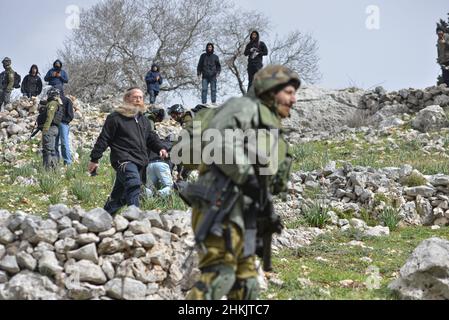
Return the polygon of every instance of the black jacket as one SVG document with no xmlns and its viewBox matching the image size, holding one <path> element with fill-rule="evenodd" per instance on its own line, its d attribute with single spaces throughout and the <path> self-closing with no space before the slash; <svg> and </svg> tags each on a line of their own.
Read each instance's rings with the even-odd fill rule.
<svg viewBox="0 0 449 320">
<path fill-rule="evenodd" d="M 43 86 L 42 81 L 39 75 L 33 76 L 29 74 L 23 79 L 21 86 L 21 92 L 29 97 L 35 96 L 35 97 L 39 96 L 42 92 L 42 88 Z"/>
<path fill-rule="evenodd" d="M 164 160 L 160 158 L 160 157 L 159 153 L 157 153 L 151 150 L 147 150 L 149 151 L 149 163 L 160 162 L 164 162 L 169 163 L 171 162 L 167 159 Z M 164 149 L 168 151 L 171 151 L 173 144 L 170 139 L 170 136 L 160 142 L 164 145 Z"/>
<path fill-rule="evenodd" d="M 210 43 L 206 46 L 212 45 L 213 49 L 211 53 L 207 52 L 207 46 L 206 48 L 206 52 L 201 55 L 200 59 L 198 64 L 197 71 L 198 76 L 202 74 L 203 79 L 214 79 L 218 76 L 217 75 L 221 73 L 221 65 L 218 56 L 214 54 L 214 48 L 213 44 Z"/>
<path fill-rule="evenodd" d="M 267 56 L 268 54 L 268 49 L 265 43 L 261 41 L 260 40 L 259 34 L 257 31 L 252 32 L 250 36 L 255 32 L 257 34 L 257 38 L 256 41 L 252 41 L 252 39 L 250 39 L 250 43 L 248 43 L 245 49 L 244 55 L 249 57 L 248 58 L 248 66 L 256 66 L 261 68 L 263 65 L 263 56 Z M 257 49 L 258 55 L 254 58 L 252 57 L 253 55 L 251 51 L 252 47 Z"/>
<path fill-rule="evenodd" d="M 74 118 L 74 112 L 73 105 L 72 101 L 68 98 L 64 96 L 62 96 L 62 99 L 64 111 L 64 115 L 62 119 L 62 122 L 66 124 L 70 124 Z"/>
<path fill-rule="evenodd" d="M 165 148 L 155 131 L 150 130 L 150 124 L 148 119 L 144 115 L 138 114 L 137 119 L 126 117 L 117 112 L 115 112 L 108 116 L 98 139 L 91 154 L 91 161 L 97 163 L 102 157 L 107 148 L 110 147 L 111 151 L 110 160 L 114 169 L 118 169 L 121 163 L 129 161 L 142 168 L 148 165 L 149 161 L 148 156 L 148 149 L 158 153 Z"/>
</svg>

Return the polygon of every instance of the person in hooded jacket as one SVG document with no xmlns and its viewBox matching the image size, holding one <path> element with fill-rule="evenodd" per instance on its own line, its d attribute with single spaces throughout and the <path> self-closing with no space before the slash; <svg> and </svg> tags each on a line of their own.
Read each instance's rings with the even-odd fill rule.
<svg viewBox="0 0 449 320">
<path fill-rule="evenodd" d="M 155 104 L 157 96 L 158 96 L 160 91 L 160 87 L 163 83 L 163 79 L 161 75 L 159 66 L 157 64 L 153 64 L 150 71 L 146 75 L 145 79 L 147 86 L 147 91 L 150 96 L 150 104 Z"/>
<path fill-rule="evenodd" d="M 214 44 L 208 43 L 206 47 L 206 52 L 201 55 L 198 65 L 197 69 L 197 73 L 198 77 L 202 76 L 202 103 L 207 104 L 208 87 L 210 83 L 211 89 L 211 102 L 216 104 L 217 86 L 217 79 L 221 72 L 221 66 L 219 58 L 214 52 Z"/>
<path fill-rule="evenodd" d="M 250 41 L 245 48 L 244 55 L 248 57 L 248 91 L 249 91 L 256 73 L 263 68 L 263 56 L 268 56 L 268 48 L 264 42 L 260 41 L 260 36 L 258 31 L 253 31 L 250 36 Z"/>
<path fill-rule="evenodd" d="M 48 71 L 44 79 L 51 86 L 60 90 L 61 94 L 64 94 L 64 84 L 68 83 L 69 79 L 67 74 L 66 71 L 62 70 L 62 66 L 63 66 L 62 62 L 60 60 L 56 60 L 53 65 L 53 68 Z"/>
<path fill-rule="evenodd" d="M 134 87 L 127 90 L 123 99 L 123 105 L 119 107 L 107 117 L 102 130 L 91 153 L 91 160 L 88 166 L 88 171 L 92 176 L 96 173 L 99 166 L 99 161 L 108 147 L 111 149 L 110 160 L 112 166 L 116 172 L 116 178 L 112 192 L 105 205 L 104 209 L 112 215 L 116 213 L 125 205 L 139 207 L 140 199 L 141 186 L 145 184 L 146 179 L 145 174 L 149 160 L 148 156 L 149 150 L 153 151 L 163 159 L 168 158 L 168 152 L 155 131 L 151 130 L 149 120 L 144 114 L 146 110 L 144 103 L 144 93 L 138 88 Z"/>
<path fill-rule="evenodd" d="M 21 86 L 21 91 L 24 96 L 28 98 L 36 97 L 40 95 L 42 92 L 43 85 L 41 80 L 39 71 L 38 66 L 34 64 L 34 65 L 31 66 L 29 73 L 23 80 Z"/>
</svg>

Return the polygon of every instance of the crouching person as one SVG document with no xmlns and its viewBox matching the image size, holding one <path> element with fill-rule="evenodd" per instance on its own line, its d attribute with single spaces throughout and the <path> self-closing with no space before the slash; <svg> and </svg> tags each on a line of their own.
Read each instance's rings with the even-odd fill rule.
<svg viewBox="0 0 449 320">
<path fill-rule="evenodd" d="M 145 183 L 145 171 L 148 164 L 148 150 L 154 151 L 162 158 L 167 158 L 168 154 L 158 136 L 150 127 L 150 121 L 143 115 L 145 111 L 144 100 L 144 93 L 138 88 L 132 88 L 127 90 L 124 96 L 124 104 L 114 112 L 108 116 L 98 139 L 91 154 L 91 161 L 88 166 L 88 170 L 91 174 L 97 171 L 99 165 L 99 161 L 108 147 L 112 150 L 110 157 L 112 167 L 116 170 L 116 177 L 113 189 L 111 194 L 105 205 L 104 209 L 112 215 L 116 213 L 125 205 L 139 207 L 140 201 L 141 186 Z"/>
<path fill-rule="evenodd" d="M 150 152 L 149 157 L 149 164 L 147 168 L 147 182 L 146 195 L 150 197 L 154 196 L 156 190 L 159 196 L 166 197 L 170 195 L 173 189 L 173 180 L 171 167 L 169 159 L 164 159 L 154 152 Z M 168 139 L 163 141 L 166 147 L 166 150 L 171 151 L 171 143 Z"/>
<path fill-rule="evenodd" d="M 44 113 L 45 121 L 42 130 L 42 144 L 43 164 L 46 169 L 54 169 L 57 165 L 57 157 L 56 153 L 55 146 L 56 139 L 59 133 L 58 127 L 61 122 L 64 113 L 62 107 L 62 102 L 60 96 L 60 92 L 57 88 L 52 88 L 47 92 L 48 98 L 47 96 L 46 112 Z"/>
</svg>

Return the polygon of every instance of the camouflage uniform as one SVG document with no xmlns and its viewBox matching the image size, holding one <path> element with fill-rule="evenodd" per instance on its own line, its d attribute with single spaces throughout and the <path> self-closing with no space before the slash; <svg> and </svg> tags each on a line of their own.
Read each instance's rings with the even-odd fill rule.
<svg viewBox="0 0 449 320">
<path fill-rule="evenodd" d="M 223 223 L 224 237 L 218 237 L 208 234 L 204 244 L 207 251 L 199 253 L 199 266 L 202 272 L 201 278 L 190 292 L 187 298 L 193 300 L 200 299 L 217 300 L 225 296 L 233 300 L 252 300 L 257 298 L 258 294 L 257 270 L 255 264 L 255 252 L 247 252 L 245 241 L 250 241 L 245 226 L 245 216 L 248 212 L 254 200 L 243 194 L 242 187 L 248 180 L 250 176 L 256 175 L 258 165 L 246 164 L 236 164 L 235 155 L 247 155 L 248 146 L 243 143 L 226 142 L 223 138 L 224 153 L 230 153 L 230 148 L 234 148 L 234 164 L 215 165 L 227 176 L 233 180 L 235 191 L 239 193 L 239 197 L 228 217 Z M 269 130 L 257 136 L 257 143 L 258 147 L 266 150 L 274 141 L 278 143 L 278 160 L 277 165 L 270 154 L 269 166 L 270 174 L 258 177 L 265 180 L 273 195 L 287 190 L 287 185 L 292 159 L 287 143 L 283 137 L 280 117 L 277 112 L 277 107 L 273 97 L 270 93 L 275 88 L 292 83 L 298 88 L 300 84 L 299 76 L 282 66 L 268 66 L 257 74 L 254 80 L 254 96 L 249 96 L 231 99 L 220 108 L 208 127 L 216 129 L 223 133 L 227 129 L 240 129 L 244 131 L 250 129 L 275 129 L 281 131 L 278 136 L 270 135 Z M 196 235 L 210 204 L 203 201 L 197 201 L 192 204 L 193 213 L 192 218 L 192 226 Z M 207 189 L 212 188 L 215 182 L 214 174 L 210 167 L 203 164 L 199 168 L 200 174 L 196 185 Z"/>
<path fill-rule="evenodd" d="M 55 147 L 56 139 L 59 133 L 58 125 L 54 123 L 56 113 L 60 105 L 62 105 L 62 102 L 59 96 L 50 101 L 48 101 L 47 108 L 47 117 L 42 130 L 42 144 L 43 164 L 46 169 L 55 168 L 57 165 L 58 159 Z"/>
<path fill-rule="evenodd" d="M 0 84 L 0 110 L 1 110 L 4 103 L 6 105 L 10 103 L 10 98 L 12 90 L 13 92 L 14 86 L 14 79 L 15 73 L 12 68 L 11 65 L 11 61 L 9 58 L 5 58 L 2 62 L 5 70 L 4 76 L 3 83 Z"/>
</svg>

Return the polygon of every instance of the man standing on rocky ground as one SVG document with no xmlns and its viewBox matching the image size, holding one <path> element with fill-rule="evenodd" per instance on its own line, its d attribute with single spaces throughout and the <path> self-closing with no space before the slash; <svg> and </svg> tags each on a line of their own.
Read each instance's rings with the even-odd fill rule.
<svg viewBox="0 0 449 320">
<path fill-rule="evenodd" d="M 3 107 L 10 103 L 11 94 L 14 88 L 15 73 L 11 66 L 12 62 L 10 58 L 5 57 L 2 62 L 5 71 L 0 74 L 0 111 L 2 111 Z"/>
<path fill-rule="evenodd" d="M 64 166 L 68 166 L 72 165 L 72 158 L 70 144 L 70 124 L 74 117 L 74 113 L 73 104 L 71 100 L 65 96 L 60 96 L 63 104 L 64 115 L 61 122 L 59 126 L 59 133 L 56 139 L 56 143 L 55 147 L 58 160 L 62 157 L 64 162 Z"/>
<path fill-rule="evenodd" d="M 56 60 L 53 65 L 53 68 L 48 71 L 44 79 L 51 86 L 56 88 L 60 90 L 61 94 L 64 94 L 64 84 L 67 84 L 69 80 L 66 71 L 62 70 L 62 63 L 60 60 Z"/>
<path fill-rule="evenodd" d="M 213 104 L 216 103 L 217 88 L 217 79 L 221 72 L 221 66 L 219 58 L 214 52 L 214 46 L 212 43 L 208 43 L 206 47 L 206 52 L 201 55 L 198 65 L 197 69 L 197 73 L 198 77 L 202 77 L 202 103 L 207 105 L 207 99 L 209 83 L 211 88 L 211 101 Z"/>
<path fill-rule="evenodd" d="M 444 31 L 442 27 L 438 27 L 436 31 L 438 36 L 438 42 L 437 46 L 438 50 L 438 57 L 437 61 L 440 66 L 441 66 L 442 70 L 442 75 L 443 81 L 449 88 L 449 34 Z"/>
<path fill-rule="evenodd" d="M 22 82 L 21 89 L 22 94 L 26 97 L 30 99 L 31 98 L 39 96 L 42 92 L 43 85 L 40 76 L 39 70 L 37 65 L 32 65 L 30 69 L 29 74 L 26 76 Z"/>
<path fill-rule="evenodd" d="M 144 116 L 145 110 L 143 91 L 135 87 L 127 90 L 124 96 L 124 104 L 107 117 L 101 133 L 91 153 L 91 161 L 88 166 L 89 173 L 95 174 L 99 166 L 99 161 L 108 147 L 111 149 L 110 161 L 112 166 L 116 172 L 116 178 L 112 193 L 105 205 L 104 209 L 112 215 L 116 213 L 125 205 L 139 207 L 140 201 L 141 188 L 146 180 L 145 171 L 149 162 L 148 155 L 148 150 L 156 152 L 163 159 L 168 158 L 168 153 L 164 148 L 164 146 L 156 133 L 150 129 L 150 123 L 147 117 Z"/>
<path fill-rule="evenodd" d="M 253 81 L 254 76 L 259 70 L 263 68 L 263 56 L 268 56 L 268 50 L 266 44 L 260 40 L 260 36 L 258 31 L 253 31 L 250 36 L 250 41 L 245 48 L 244 55 L 248 57 L 248 91 L 249 91 Z"/>
<path fill-rule="evenodd" d="M 46 169 L 52 169 L 56 168 L 57 164 L 57 158 L 55 149 L 56 139 L 59 130 L 58 127 L 62 120 L 64 112 L 63 113 L 62 106 L 61 95 L 59 89 L 51 88 L 47 94 L 48 96 L 46 108 L 46 117 L 45 122 L 43 126 L 42 132 L 42 136 L 43 164 Z"/>
<path fill-rule="evenodd" d="M 231 99 L 219 108 L 207 127 L 221 132 L 223 139 L 213 139 L 214 150 L 233 155 L 232 163 L 218 163 L 214 160 L 211 165 L 201 164 L 199 168 L 199 180 L 193 184 L 188 184 L 183 193 L 187 202 L 192 204 L 192 224 L 197 245 L 202 249 L 199 253 L 199 267 L 202 273 L 200 279 L 190 292 L 187 298 L 194 300 L 219 300 L 226 296 L 231 300 L 252 300 L 258 297 L 258 286 L 255 253 L 260 254 L 260 247 L 256 250 L 256 240 L 262 230 L 259 223 L 262 218 L 269 223 L 270 235 L 283 229 L 279 216 L 274 213 L 271 196 L 286 192 L 292 160 L 288 145 L 282 134 L 281 119 L 289 117 L 291 108 L 296 103 L 296 93 L 301 83 L 298 74 L 283 66 L 271 65 L 260 71 L 255 75 L 251 93 L 244 97 Z M 255 141 L 245 142 L 247 136 L 235 139 L 234 135 L 227 139 L 226 129 L 241 132 L 257 131 L 254 137 Z M 213 227 L 203 232 L 211 212 L 222 200 L 224 205 L 213 218 Z M 225 208 L 229 209 L 220 221 L 215 220 Z M 220 199 L 212 204 L 213 199 Z"/>
</svg>

